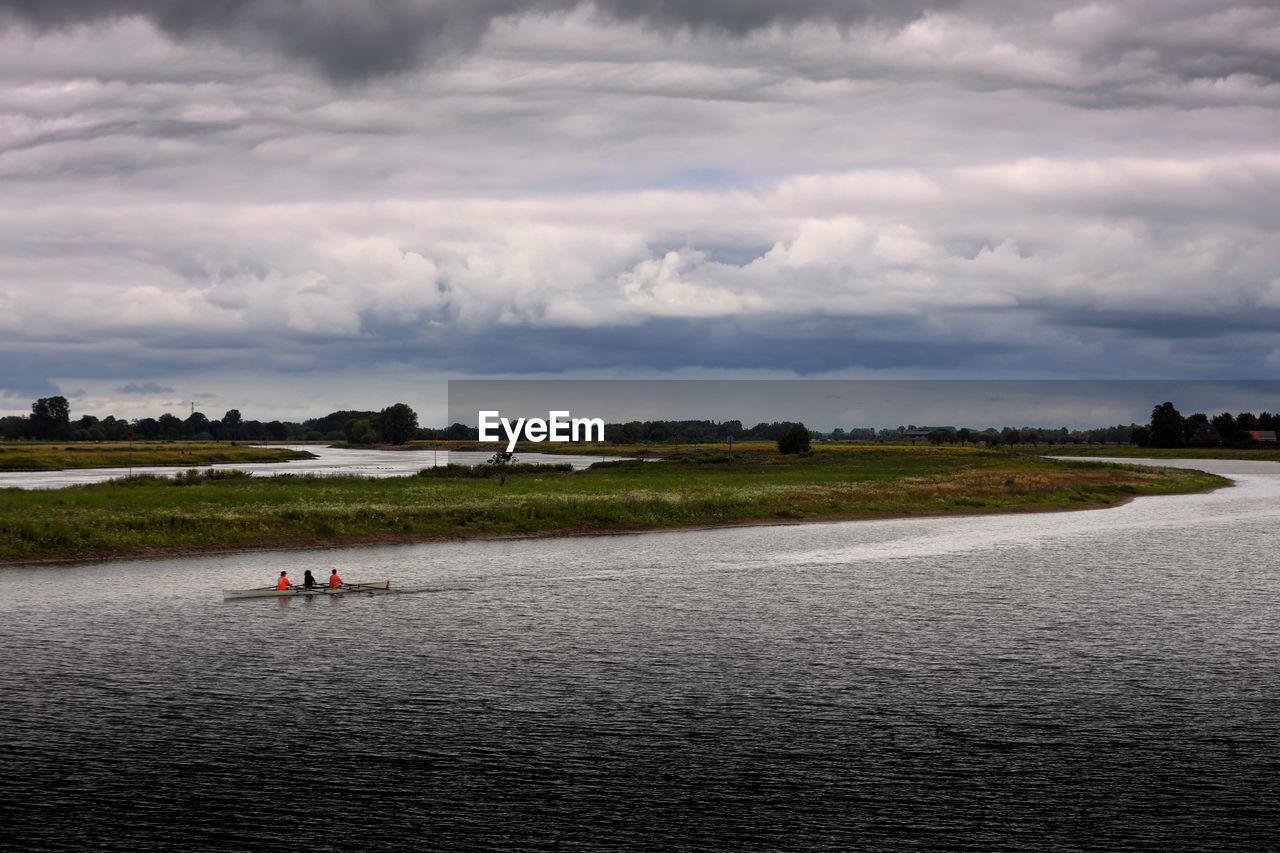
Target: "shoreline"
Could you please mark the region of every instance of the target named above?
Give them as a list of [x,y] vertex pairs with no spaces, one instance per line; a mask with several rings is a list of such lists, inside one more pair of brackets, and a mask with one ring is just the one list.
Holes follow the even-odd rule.
[[[313,454],[308,457],[261,459],[246,459],[209,462],[156,462],[134,463],[133,468],[159,468],[200,469],[241,464],[282,464],[318,458]],[[85,470],[126,469],[131,466],[114,463],[95,464],[42,468],[0,468],[0,474],[43,474],[55,472]]]
[[[243,445],[237,448],[227,447],[191,446],[180,448],[140,445],[131,460],[122,449],[95,447],[70,449],[69,453],[94,453],[99,458],[117,453],[125,458],[102,461],[74,460],[77,464],[43,464],[25,465],[13,463],[25,461],[40,461],[31,459],[41,448],[23,447],[0,447],[5,452],[0,458],[0,475],[43,474],[58,472],[83,470],[167,468],[188,469],[200,469],[250,464],[272,464],[296,462],[319,458],[315,453],[287,448],[272,448]],[[54,457],[57,462],[69,461],[66,450],[59,452],[55,449],[43,454],[45,458]]]
[[67,564],[311,550],[330,550],[424,544],[438,542],[493,541],[520,539],[568,538],[727,529],[739,527],[765,527],[907,519],[1095,511],[1117,508],[1143,497],[1170,497],[1211,493],[1220,489],[1234,487],[1235,480],[1190,491],[1143,495],[1126,495],[1107,502],[1074,506],[1037,507],[1019,506],[885,512],[864,511],[823,514],[802,518],[749,517],[712,523],[677,523],[658,525],[632,525],[620,524],[523,532],[444,536],[407,534],[397,535],[354,536],[343,541],[305,541],[270,543],[229,547],[207,546],[153,547],[131,551],[69,556],[56,556],[25,560],[9,560],[0,556],[0,569]]

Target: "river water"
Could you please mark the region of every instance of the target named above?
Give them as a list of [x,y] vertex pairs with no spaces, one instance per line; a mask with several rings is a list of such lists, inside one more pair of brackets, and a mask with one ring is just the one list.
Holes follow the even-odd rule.
[[[321,475],[354,475],[368,477],[390,477],[412,475],[422,469],[450,464],[475,465],[488,461],[494,453],[438,450],[387,451],[374,449],[339,448],[321,445],[276,445],[311,452],[317,458],[265,463],[218,463],[214,468],[243,470],[255,476],[272,476],[283,473]],[[141,466],[104,468],[76,468],[46,471],[24,471],[0,472],[0,488],[48,489],[95,483],[141,473],[169,476],[184,470],[184,466]],[[541,464],[570,464],[577,470],[614,457],[556,454],[520,453],[514,461]],[[208,461],[193,457],[190,467],[210,468]]]
[[[1275,544],[1280,523],[1280,464],[1197,461],[1189,464],[1234,476],[1238,486],[1202,495],[1145,498],[1106,511],[896,520],[534,540],[503,540],[0,569],[0,825],[12,850],[896,850],[1275,849],[1280,833],[1280,587]],[[334,566],[349,580],[393,580],[399,595],[222,601],[221,588],[266,585],[282,569],[326,575]]]

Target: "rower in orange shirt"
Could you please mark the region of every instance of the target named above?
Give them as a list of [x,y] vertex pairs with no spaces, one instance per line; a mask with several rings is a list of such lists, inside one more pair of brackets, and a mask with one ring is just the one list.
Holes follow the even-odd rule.
[[329,580],[329,586],[333,588],[342,586],[342,580],[338,574],[336,567],[331,573]]
[[277,591],[286,591],[290,589],[291,584],[287,576],[287,571],[282,570],[276,584]]

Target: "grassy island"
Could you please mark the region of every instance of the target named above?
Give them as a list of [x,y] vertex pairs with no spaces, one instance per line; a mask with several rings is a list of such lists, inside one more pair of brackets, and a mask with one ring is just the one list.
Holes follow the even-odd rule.
[[1067,461],[964,448],[848,448],[791,456],[756,449],[730,457],[722,450],[685,454],[659,462],[631,461],[600,463],[580,472],[534,466],[429,469],[420,475],[385,479],[287,475],[261,479],[226,471],[189,471],[175,478],[146,476],[57,490],[0,489],[0,562],[7,563],[274,548],[402,542],[512,535],[547,535],[633,531],[715,525],[1103,507],[1140,495],[1193,492],[1223,486],[1230,481],[1198,471]]
[[87,443],[70,444],[21,442],[0,444],[0,471],[36,471],[72,468],[146,466],[168,465],[185,467],[201,465],[255,462],[276,462],[315,457],[311,453],[285,448],[269,448],[225,443],[171,442],[134,442],[131,449],[129,442]]

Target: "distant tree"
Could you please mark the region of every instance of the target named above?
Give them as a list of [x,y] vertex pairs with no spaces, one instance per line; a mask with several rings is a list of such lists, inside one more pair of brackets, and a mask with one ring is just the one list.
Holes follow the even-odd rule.
[[113,416],[108,415],[102,419],[99,425],[103,431],[105,440],[121,440],[125,438],[129,430],[129,425],[126,421],[117,419]]
[[289,427],[284,423],[278,420],[273,420],[265,425],[267,435],[271,440],[281,441],[286,440],[289,436]]
[[231,409],[226,412],[221,420],[222,427],[221,434],[221,438],[229,440],[234,440],[242,438],[241,429],[243,423],[241,413],[238,409]]
[[102,441],[105,437],[104,431],[101,427],[99,419],[91,415],[83,415],[72,424],[70,438],[79,441]]
[[472,428],[460,423],[456,422],[440,433],[440,437],[445,440],[457,441],[474,440],[478,440],[479,433],[477,428]]
[[620,425],[616,425],[609,439],[616,443],[630,444],[639,442],[643,434],[643,429],[642,424],[638,421],[632,421]]
[[801,423],[796,423],[777,439],[777,446],[780,453],[787,454],[794,454],[810,452],[810,431]]
[[32,414],[30,418],[31,428],[36,438],[54,440],[66,438],[70,435],[70,411],[68,402],[64,396],[41,398],[32,404]]
[[726,421],[718,425],[716,430],[717,438],[722,440],[726,440],[731,437],[736,438],[743,434],[744,430],[741,421],[736,419]]
[[394,445],[401,445],[413,438],[417,431],[418,423],[418,416],[407,404],[397,403],[380,411],[377,418],[377,427],[381,434],[384,441]]
[[1207,437],[1212,431],[1212,427],[1206,414],[1202,413],[1195,413],[1184,418],[1183,431],[1183,441],[1187,444],[1203,443],[1207,441]]
[[345,423],[352,419],[370,419],[375,417],[377,413],[372,411],[343,410],[330,413],[324,417],[305,421],[302,426],[306,429],[317,431],[336,440],[341,440]]
[[153,418],[145,418],[134,421],[130,428],[125,433],[132,432],[136,438],[143,439],[153,439],[161,436],[161,428],[158,421]]
[[1184,443],[1185,420],[1171,402],[1165,402],[1153,408],[1150,428],[1150,444],[1159,447],[1175,447]]
[[374,425],[367,419],[351,419],[343,426],[347,442],[354,444],[374,444],[379,443],[380,437]]
[[0,437],[12,440],[21,438],[30,435],[31,422],[29,418],[21,416],[7,416],[0,419]]
[[183,422],[177,417],[170,413],[165,413],[160,416],[158,421],[161,437],[171,440],[179,439],[183,437]]
[[196,438],[206,435],[212,436],[210,428],[210,422],[207,416],[200,412],[192,412],[184,423],[184,433],[189,438]]
[[837,427],[830,432],[830,439],[834,441],[843,441],[846,437],[846,433],[843,428]]
[[962,445],[971,442],[973,439],[973,434],[971,430],[967,428],[962,428],[957,431],[956,437]]
[[950,440],[951,436],[950,431],[940,429],[933,430],[928,434],[927,439],[932,445],[938,446]]
[[1234,441],[1236,436],[1237,428],[1235,417],[1229,412],[1223,412],[1211,418],[1211,424],[1216,429],[1218,434],[1223,441],[1230,442]]
[[1141,446],[1147,446],[1150,442],[1150,430],[1146,427],[1137,427],[1131,431],[1131,443]]

